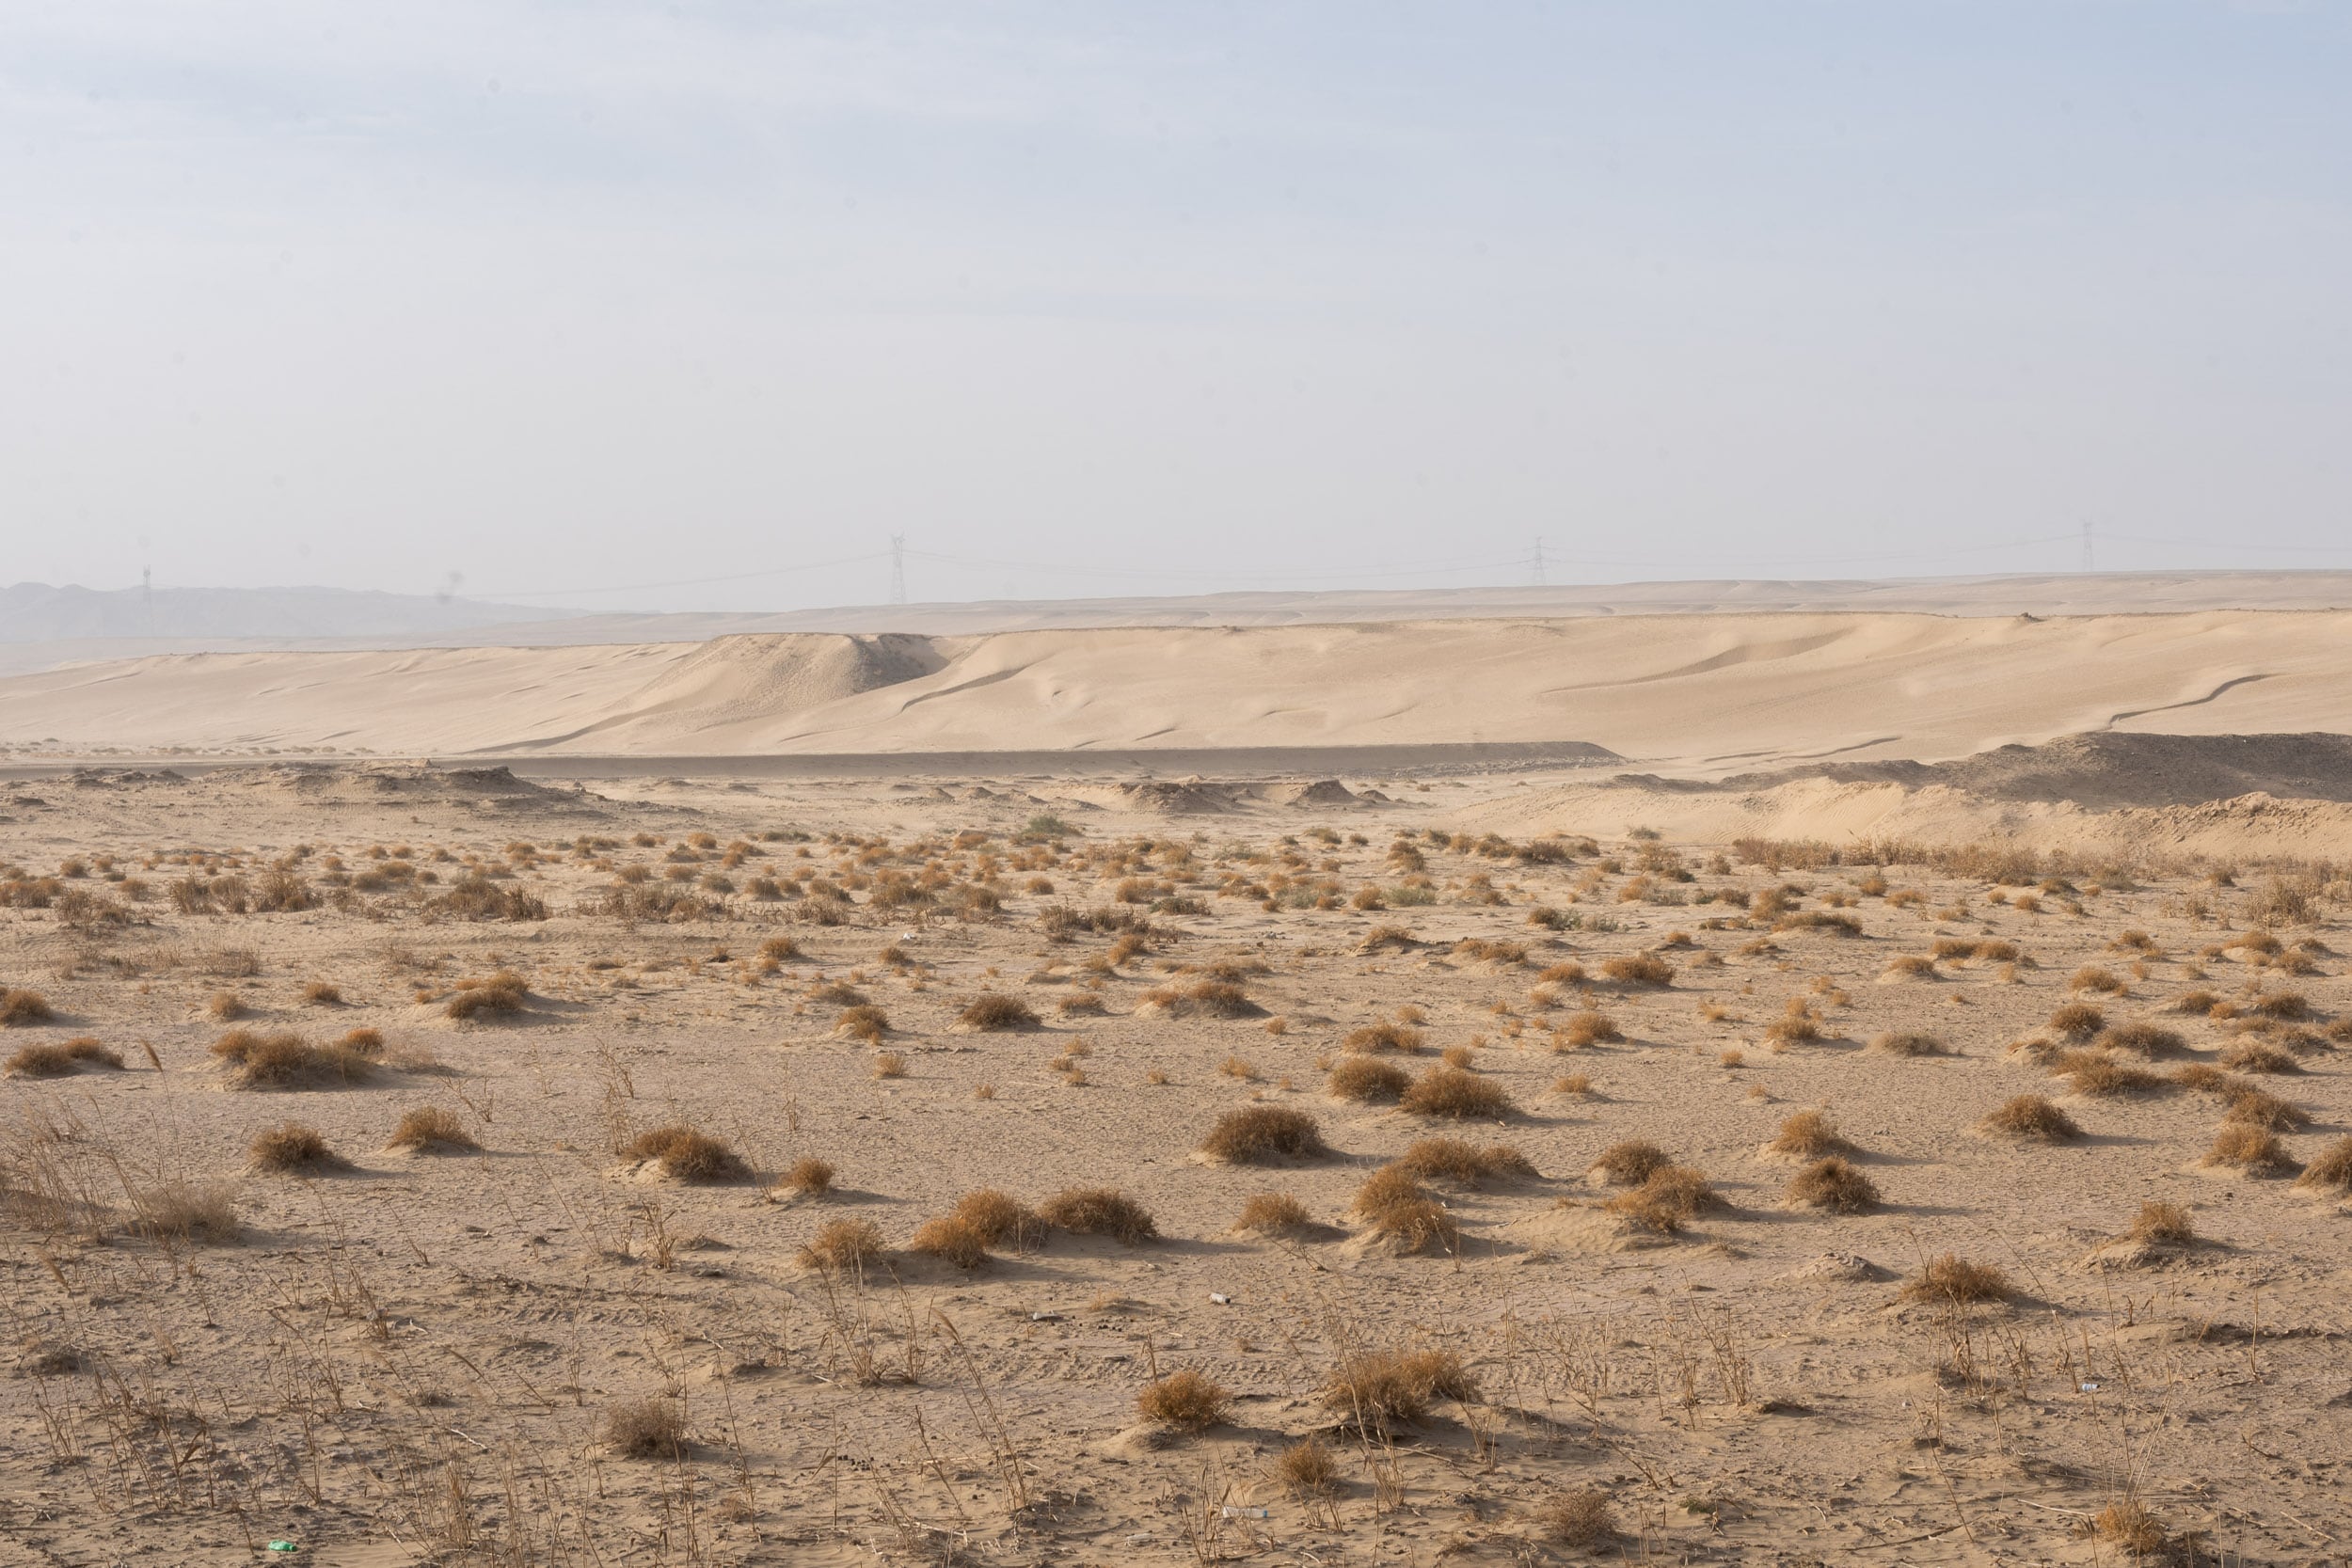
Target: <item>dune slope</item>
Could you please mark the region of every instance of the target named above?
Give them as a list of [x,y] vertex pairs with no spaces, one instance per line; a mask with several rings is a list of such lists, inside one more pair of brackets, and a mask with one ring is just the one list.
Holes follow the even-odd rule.
[[2190,614],[1978,618],[1894,613],[1740,614],[1260,627],[1142,627],[1022,632],[963,638],[800,634],[723,638],[708,643],[182,656],[83,665],[0,681],[0,740],[21,750],[306,750],[328,746],[396,753],[729,754],[1295,746],[1580,740],[1699,776],[1807,762],[1952,758],[2007,744],[2109,730],[2191,734],[2352,730],[2352,613],[2210,611]]

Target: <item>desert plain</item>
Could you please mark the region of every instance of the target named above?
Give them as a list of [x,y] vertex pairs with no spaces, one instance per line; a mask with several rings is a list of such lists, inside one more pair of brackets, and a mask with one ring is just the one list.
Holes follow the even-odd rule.
[[2331,1563],[2349,1552],[2347,1299],[2352,749],[2331,612],[2136,617],[1728,616],[1547,626],[1498,623],[890,640],[838,635],[618,648],[199,655],[68,667],[0,681],[9,767],[0,802],[0,1557],[30,1563]]

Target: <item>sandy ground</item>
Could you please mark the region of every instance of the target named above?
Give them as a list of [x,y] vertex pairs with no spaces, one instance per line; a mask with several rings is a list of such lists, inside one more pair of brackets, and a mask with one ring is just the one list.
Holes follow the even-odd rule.
[[1888,613],[1657,616],[1249,627],[1049,630],[967,637],[797,635],[579,648],[470,648],[397,652],[195,655],[87,665],[0,680],[0,731],[17,756],[122,752],[363,752],[382,755],[868,753],[1582,741],[1677,772],[1715,774],[1803,761],[1954,757],[2005,743],[2113,729],[2197,735],[2352,730],[2352,613],[2214,611],[2187,614],[1970,618]]
[[[1785,863],[1767,846],[1628,837],[1626,816],[1555,782],[1398,779],[1198,800],[1114,781],[614,781],[582,793],[444,775],[310,776],[258,769],[192,780],[20,784],[0,832],[0,983],[41,994],[54,1017],[0,1027],[0,1051],[93,1037],[126,1064],[0,1083],[7,1370],[0,1378],[0,1561],[223,1563],[284,1539],[319,1563],[755,1563],[2124,1562],[2136,1509],[2153,1556],[2254,1563],[2341,1561],[2352,1527],[2340,1467],[2352,1419],[2341,1189],[2201,1164],[2233,1095],[2259,1085],[2309,1119],[2276,1134],[2286,1161],[2308,1164],[2345,1134],[2344,884],[2102,850],[2074,863]],[[908,1249],[919,1227],[983,1186],[1036,1206],[1071,1188],[1115,1187],[1147,1209],[1159,1238],[1132,1244],[1057,1227],[969,1269]],[[1368,1177],[1432,1135],[1516,1148],[1533,1172],[1426,1183],[1453,1236],[1411,1252],[1351,1209]],[[2053,1011],[2074,1001],[2181,1037],[2133,1036],[2158,1075],[2237,1057],[2225,1083],[2089,1095],[2048,1074]],[[209,1049],[232,1027],[329,1042],[361,1027],[383,1037],[363,1083],[246,1089]],[[1451,1047],[1508,1108],[1461,1122],[1327,1093],[1329,1068],[1373,1059],[1426,1076]],[[1830,1114],[1879,1200],[1849,1214],[1793,1204],[1775,1130],[1807,1108]],[[1261,1166],[1205,1162],[1196,1150],[1226,1113],[1270,1106],[1311,1117],[1329,1153]],[[1587,1172],[1628,1139],[1699,1171],[1720,1200],[1672,1223]],[[1427,1408],[1383,1423],[1332,1392],[1336,1367],[1387,1352],[1437,1354]],[[750,1175],[693,1185],[623,1152],[644,1132],[681,1122],[727,1141]],[[303,1177],[252,1169],[247,1144],[289,1119],[314,1128],[350,1168]],[[1190,1370],[1230,1396],[1198,1430],[1145,1419],[1136,1401],[1157,1376]],[[2026,1145],[1977,1131],[1986,1112],[2026,1093],[2051,1096],[2082,1135]],[[1966,1304],[1907,1289],[1944,1253],[1999,1270],[1998,1293]],[[420,1106],[446,1110],[479,1152],[388,1151],[393,1124]],[[886,1250],[858,1269],[812,1266],[802,1250],[842,1220],[871,1222]],[[645,1400],[683,1423],[675,1452],[623,1452],[612,1418]],[[447,1016],[460,983],[507,970],[528,988],[516,1012]],[[707,905],[674,921],[608,913],[615,887],[688,891]],[[2200,1241],[2118,1243],[2151,1199],[2182,1204]],[[1235,1230],[1246,1198],[1291,1195],[1309,1223],[1288,1237]],[[1021,999],[1042,1022],[1003,1034],[958,1024],[982,992]],[[1290,1490],[1272,1467],[1309,1437],[1333,1461],[1325,1491]],[[1146,920],[1149,937],[1047,928],[1056,908]],[[519,893],[526,919],[472,919],[438,897]],[[845,1037],[841,986],[888,1015],[878,1040]],[[834,1167],[821,1197],[776,1185],[806,1159]],[[1609,977],[1611,958],[1661,958],[1668,984]],[[1419,1050],[1345,1048],[1384,1022]],[[1932,1037],[1925,1055],[1870,1048],[1886,1033]],[[235,1238],[182,1227],[226,1205]],[[1938,944],[2015,943],[1924,965]],[[309,908],[220,912],[266,895]]]

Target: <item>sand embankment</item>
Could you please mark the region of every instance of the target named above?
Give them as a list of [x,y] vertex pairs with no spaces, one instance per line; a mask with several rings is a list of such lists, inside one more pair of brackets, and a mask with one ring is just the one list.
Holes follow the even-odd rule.
[[1384,745],[1580,740],[1669,771],[1708,776],[1815,762],[1954,758],[2009,743],[2108,730],[2196,734],[2352,730],[2352,612],[2212,611],[2189,614],[1977,618],[1886,613],[1743,614],[1233,627],[1058,629],[958,638],[813,633],[612,646],[177,656],[85,665],[0,680],[0,741],[20,749],[366,750],[389,754],[723,754]]

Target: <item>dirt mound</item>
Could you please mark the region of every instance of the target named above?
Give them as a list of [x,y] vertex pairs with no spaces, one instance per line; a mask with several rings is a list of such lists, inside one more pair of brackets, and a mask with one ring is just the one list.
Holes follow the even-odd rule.
[[1235,792],[1229,786],[1189,781],[1180,782],[1151,781],[1120,784],[1116,790],[1121,804],[1132,810],[1169,816],[1226,814],[1235,809]]
[[201,779],[212,790],[229,792],[270,791],[323,801],[475,801],[505,804],[575,800],[573,790],[556,790],[518,778],[506,767],[452,768],[421,763],[357,765],[283,763],[215,770]]
[[2187,806],[2261,793],[2279,799],[2352,802],[2352,736],[2324,733],[2189,736],[2105,731],[2072,735],[2037,746],[2012,744],[1940,764],[1901,761],[1836,764],[1731,776],[1700,789],[1760,790],[1811,777],[1845,784],[1895,784],[1911,789],[1947,786],[1991,801],[2072,801],[2090,808]]

